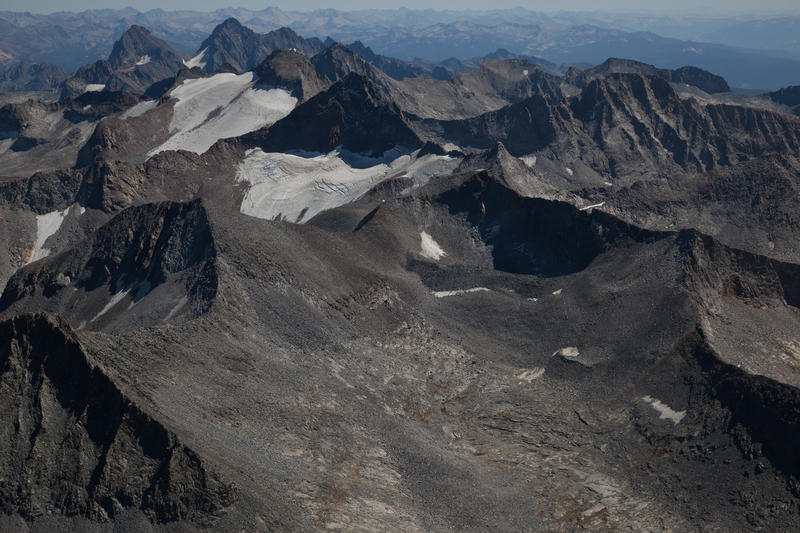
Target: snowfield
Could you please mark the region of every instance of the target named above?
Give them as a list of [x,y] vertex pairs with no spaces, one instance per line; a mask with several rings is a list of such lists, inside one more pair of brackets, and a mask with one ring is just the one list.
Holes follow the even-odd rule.
[[122,113],[119,117],[123,120],[130,118],[138,117],[151,110],[156,108],[158,105],[158,100],[145,100],[147,101],[140,102],[135,105]]
[[270,125],[289,114],[298,102],[288,91],[256,85],[256,75],[250,71],[240,75],[224,73],[205,78],[186,80],[169,94],[176,99],[170,124],[170,136],[165,142],[148,153],[148,157],[167,150],[185,150],[202,154],[220,139],[238,136]]
[[[37,230],[35,246],[26,264],[34,262],[44,258],[50,255],[51,250],[44,247],[45,242],[53,235],[58,232],[63,222],[72,208],[71,206],[61,211],[56,211],[37,216]],[[79,214],[82,214],[86,211],[81,206]]]
[[433,238],[431,235],[424,231],[420,233],[422,255],[431,259],[438,261],[443,256],[447,255],[445,251],[441,247]]
[[195,56],[188,60],[184,60],[183,62],[186,67],[190,69],[196,67],[202,68],[200,69],[205,68],[206,62],[204,59],[207,48],[205,48]]
[[237,169],[236,180],[251,184],[240,207],[242,213],[262,219],[282,219],[298,223],[307,221],[322,211],[340,206],[356,200],[379,182],[391,177],[407,177],[413,179],[415,185],[426,183],[431,177],[451,172],[459,163],[461,159],[447,156],[427,155],[418,158],[418,152],[404,153],[400,150],[387,151],[382,158],[369,158],[343,150],[336,150],[327,154],[299,154],[265,153],[259,149],[252,149]]

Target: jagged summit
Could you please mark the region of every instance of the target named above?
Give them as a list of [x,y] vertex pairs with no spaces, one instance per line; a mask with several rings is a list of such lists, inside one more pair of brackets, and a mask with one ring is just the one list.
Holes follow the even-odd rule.
[[130,67],[144,65],[152,61],[160,61],[171,67],[181,65],[180,55],[165,42],[153,36],[148,29],[138,25],[133,25],[123,33],[119,40],[115,42],[108,60],[113,68]]
[[355,73],[369,79],[374,80],[380,77],[376,68],[369,64],[366,60],[353,50],[340,43],[334,43],[311,58],[311,62],[319,74],[332,82],[339,81],[351,73]]
[[296,50],[308,56],[313,55],[324,48],[324,43],[317,38],[305,39],[288,27],[283,27],[264,34],[259,34],[244,26],[236,18],[229,18],[216,27],[206,40],[200,45],[198,55],[205,71],[211,73],[216,72],[221,65],[228,63],[239,72],[243,72],[253,68],[265,59],[273,52],[277,50]]

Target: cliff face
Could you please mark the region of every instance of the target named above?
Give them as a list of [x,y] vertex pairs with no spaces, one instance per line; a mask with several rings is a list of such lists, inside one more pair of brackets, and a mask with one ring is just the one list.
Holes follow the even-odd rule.
[[792,154],[800,148],[800,122],[795,117],[758,109],[727,105],[702,105],[693,100],[681,100],[666,80],[656,77],[635,74],[619,73],[590,81],[578,96],[559,102],[553,102],[539,95],[496,111],[465,120],[443,121],[429,128],[448,140],[481,149],[491,148],[499,139],[515,157],[545,150],[556,153],[560,159],[573,157],[581,160],[606,177],[665,176],[674,171],[700,173],[770,154]]
[[[207,310],[216,294],[218,281],[215,260],[216,253],[209,223],[201,200],[184,204],[169,202],[139,206],[125,210],[99,229],[88,239],[74,248],[47,261],[40,261],[18,271],[9,281],[0,299],[0,309],[10,314],[34,310],[61,310],[70,321],[91,329],[128,329],[135,325],[156,324],[166,317],[172,318],[183,313],[196,316]],[[134,306],[147,297],[147,305]]]
[[156,521],[165,522],[187,518],[208,519],[236,501],[236,490],[219,479],[192,450],[183,445],[175,435],[143,411],[120,390],[97,362],[86,353],[68,325],[57,317],[41,314],[22,316],[0,323],[0,436],[4,444],[0,450],[0,465],[4,474],[0,483],[0,508],[7,513],[18,513],[27,518],[34,518],[56,510],[68,515],[81,515],[97,520],[112,519],[126,508],[139,508]]

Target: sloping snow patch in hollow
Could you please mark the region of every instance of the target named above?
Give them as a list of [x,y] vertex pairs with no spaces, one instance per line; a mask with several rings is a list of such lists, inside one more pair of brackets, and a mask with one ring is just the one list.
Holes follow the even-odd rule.
[[220,139],[242,135],[270,125],[289,114],[298,102],[288,91],[256,85],[256,76],[252,71],[243,74],[221,73],[210,77],[186,80],[169,94],[176,99],[170,124],[170,136],[165,142],[148,153],[148,157],[167,150],[187,150],[201,155]]
[[85,88],[85,92],[97,92],[101,91],[105,89],[105,84],[87,84]]
[[648,395],[640,398],[645,402],[651,405],[660,414],[659,418],[671,420],[676,426],[685,416],[687,411],[676,411],[671,408],[659,400]]
[[264,219],[274,219],[280,217],[291,222],[305,222],[324,210],[335,208],[356,200],[379,182],[392,177],[409,177],[415,185],[425,184],[433,176],[450,173],[460,162],[459,158],[429,154],[418,158],[418,152],[403,154],[401,150],[388,151],[382,158],[369,158],[343,150],[336,150],[327,154],[303,154],[265,153],[259,149],[248,150],[247,157],[237,166],[236,181],[250,183],[250,188],[245,195],[240,210],[244,214]]
[[606,202],[601,202],[599,203],[590,205],[580,208],[580,211],[585,211],[590,210],[594,208],[602,207],[605,203]]
[[431,259],[438,261],[443,256],[447,255],[445,251],[440,246],[427,232],[424,231],[420,233],[422,255]]
[[105,306],[90,321],[91,322],[95,321],[114,307],[122,301],[129,293],[131,289],[129,287],[114,294]]
[[147,64],[151,61],[151,59],[149,55],[144,55],[139,58],[139,59],[136,63],[135,62],[136,66],[141,66]]
[[123,112],[120,116],[121,119],[124,120],[129,118],[138,117],[151,110],[156,108],[158,105],[158,100],[145,100],[147,101],[140,102]]
[[579,357],[580,353],[577,347],[564,347],[554,352],[551,356],[558,356],[574,358],[575,357]]
[[206,62],[204,59],[206,54],[207,48],[205,48],[195,56],[188,60],[183,60],[183,64],[188,68],[198,67],[202,69],[205,68]]
[[490,292],[491,290],[487,288],[483,287],[476,287],[468,289],[447,291],[434,291],[433,293],[434,297],[439,298],[443,298],[447,297],[458,296],[472,293],[483,292]]
[[60,228],[64,220],[68,214],[72,206],[71,206],[62,211],[56,211],[41,215],[37,215],[37,232],[35,245],[30,257],[26,264],[45,258],[51,253],[50,249],[43,247],[48,238],[55,234]]

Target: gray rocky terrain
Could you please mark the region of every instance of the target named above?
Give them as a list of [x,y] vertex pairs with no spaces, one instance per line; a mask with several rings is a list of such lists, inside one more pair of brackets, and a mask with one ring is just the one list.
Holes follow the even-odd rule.
[[[440,77],[393,62],[333,42],[310,51],[281,40],[271,45],[229,23],[213,38],[215,68],[184,58],[141,91],[90,91],[49,104],[30,100],[0,108],[5,147],[0,157],[0,531],[796,531],[800,526],[800,321],[800,208],[800,123],[786,102],[716,93],[725,80],[697,70],[666,71],[628,61],[559,75],[521,57],[487,58],[471,70]],[[112,71],[145,53],[135,31],[122,39]],[[234,34],[259,42],[258,47],[224,45]]]

